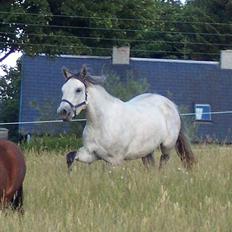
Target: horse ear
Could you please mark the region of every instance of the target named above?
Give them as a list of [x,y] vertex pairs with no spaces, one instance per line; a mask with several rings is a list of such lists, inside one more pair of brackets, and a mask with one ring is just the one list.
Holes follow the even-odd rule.
[[70,71],[65,67],[62,68],[63,74],[65,79],[68,79],[71,75],[72,77],[72,73],[70,73]]
[[80,74],[83,79],[87,79],[86,78],[88,75],[88,69],[86,65],[83,65],[81,69],[81,70]]

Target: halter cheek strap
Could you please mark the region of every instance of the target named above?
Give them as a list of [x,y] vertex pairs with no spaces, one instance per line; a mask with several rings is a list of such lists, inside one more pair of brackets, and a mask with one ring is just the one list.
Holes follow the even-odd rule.
[[81,78],[80,73],[76,73],[78,74],[73,74],[69,76],[66,80],[66,82],[72,78],[74,78],[80,81],[84,84],[85,88],[85,100],[82,102],[76,105],[74,105],[69,101],[66,99],[62,99],[61,102],[65,102],[69,104],[71,108],[74,113],[74,116],[76,116],[76,112],[77,108],[78,108],[84,105],[87,105],[88,103],[87,86],[87,84],[84,78],[83,80],[82,77]]
[[87,105],[88,104],[87,97],[88,99],[87,91],[85,88],[85,100],[82,102],[76,105],[74,105],[69,101],[66,99],[62,99],[61,102],[65,102],[69,104],[71,108],[74,113],[74,116],[76,116],[76,112],[77,108],[82,107],[80,106]]

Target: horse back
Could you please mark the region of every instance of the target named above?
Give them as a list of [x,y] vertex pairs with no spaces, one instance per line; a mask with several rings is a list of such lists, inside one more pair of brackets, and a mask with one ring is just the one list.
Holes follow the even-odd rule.
[[7,140],[0,140],[0,196],[4,196],[5,201],[10,201],[13,197],[16,191],[18,191],[21,187],[25,176],[26,170],[26,168],[24,156],[19,147],[14,143]]

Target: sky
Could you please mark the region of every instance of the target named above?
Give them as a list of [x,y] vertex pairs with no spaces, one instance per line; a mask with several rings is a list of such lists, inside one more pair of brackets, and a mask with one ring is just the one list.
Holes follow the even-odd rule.
[[[10,55],[5,59],[1,62],[0,61],[0,66],[3,65],[7,65],[8,67],[12,67],[16,66],[16,63],[17,59],[22,55],[21,51],[20,53],[18,52],[14,52],[16,53],[13,53]],[[4,73],[1,67],[0,68],[0,78],[3,74],[4,76]],[[4,54],[0,54],[0,57],[4,56],[2,55]]]

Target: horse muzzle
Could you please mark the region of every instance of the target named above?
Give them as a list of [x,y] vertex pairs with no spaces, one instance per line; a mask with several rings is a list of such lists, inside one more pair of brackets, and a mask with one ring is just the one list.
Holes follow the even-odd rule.
[[70,110],[69,107],[61,106],[57,109],[57,114],[60,116],[63,121],[71,121],[74,116],[74,114],[71,108]]

